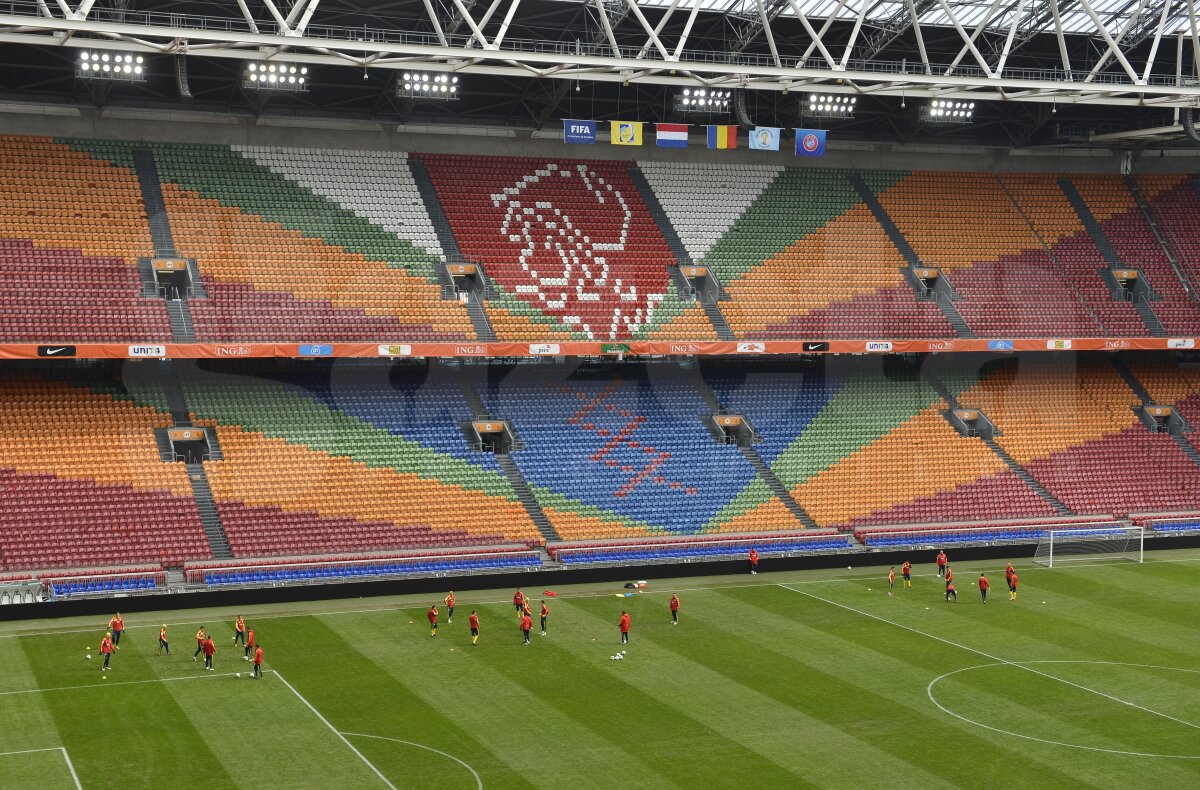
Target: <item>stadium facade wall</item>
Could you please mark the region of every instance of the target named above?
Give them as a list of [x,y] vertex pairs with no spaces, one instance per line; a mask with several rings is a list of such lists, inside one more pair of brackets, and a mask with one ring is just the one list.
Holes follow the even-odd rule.
[[[30,105],[29,114],[9,111],[0,114],[0,134],[14,134],[144,140],[150,127],[156,141],[262,146],[406,151],[469,154],[685,162],[713,162],[716,155],[698,141],[686,149],[662,149],[650,144],[639,147],[612,146],[602,142],[589,146],[567,145],[556,139],[533,137],[530,130],[424,126],[399,129],[395,124],[352,120],[255,117],[229,114],[168,112],[151,110],[60,108],[77,114],[44,114],[39,105]],[[967,146],[842,142],[833,139],[824,158],[802,160],[805,167],[1006,172],[1054,172],[1119,173],[1122,152],[1106,149],[1016,149]],[[1170,151],[1164,158],[1144,151],[1134,166],[1141,173],[1200,172],[1200,148]],[[721,162],[799,164],[788,150],[772,154],[742,148],[718,153]],[[547,125],[550,132],[557,130],[557,119]]]
[[[227,607],[243,608],[269,604],[413,594],[443,594],[451,585],[457,593],[475,590],[542,587],[547,589],[564,584],[625,582],[634,579],[655,579],[746,574],[745,560],[638,565],[505,574],[485,574],[371,582],[276,586],[121,597],[119,607],[123,613]],[[932,547],[922,552],[898,551],[846,554],[834,553],[778,558],[763,558],[760,573],[768,573],[759,582],[770,583],[769,572],[838,568],[848,559],[853,565],[876,567],[899,565],[906,559],[918,559],[918,564],[931,564]],[[105,615],[112,613],[115,599],[105,597],[30,604],[16,604],[0,607],[0,620],[9,621]],[[1033,557],[1038,544],[1028,543],[954,548],[955,563],[996,559]],[[1145,547],[1150,551],[1200,547],[1200,535],[1159,537]]]

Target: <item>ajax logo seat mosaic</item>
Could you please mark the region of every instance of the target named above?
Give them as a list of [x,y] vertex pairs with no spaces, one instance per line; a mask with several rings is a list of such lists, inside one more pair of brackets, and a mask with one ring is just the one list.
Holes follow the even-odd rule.
[[491,195],[493,207],[499,209],[497,235],[511,244],[518,266],[493,267],[491,276],[522,299],[593,340],[610,340],[627,337],[651,320],[667,289],[666,271],[640,265],[648,239],[635,239],[634,211],[620,186],[587,164],[561,165],[551,162]]

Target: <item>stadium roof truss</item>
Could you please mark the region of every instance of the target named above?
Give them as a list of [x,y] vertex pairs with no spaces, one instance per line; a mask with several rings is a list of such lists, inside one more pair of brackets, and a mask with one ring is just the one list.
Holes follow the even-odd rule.
[[[330,24],[349,19],[345,0],[234,0],[230,2],[153,3],[157,10],[135,9],[131,0],[10,0],[0,5],[0,42],[251,60],[271,60],[372,69],[423,69],[562,80],[560,92],[573,80],[789,92],[814,89],[847,94],[1101,105],[1200,107],[1198,0],[550,0],[406,0],[356,12],[379,26]],[[1038,36],[1044,42],[1040,61],[1018,56]],[[572,12],[555,18],[553,35],[547,24],[546,5]],[[712,18],[719,17],[728,34],[714,44]],[[695,34],[706,23],[709,35]]]

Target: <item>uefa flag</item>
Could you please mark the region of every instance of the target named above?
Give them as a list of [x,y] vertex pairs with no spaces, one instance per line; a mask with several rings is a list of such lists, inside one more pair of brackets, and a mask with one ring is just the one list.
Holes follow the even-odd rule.
[[610,121],[610,136],[611,144],[618,145],[642,146],[642,122]]
[[738,127],[735,125],[707,125],[708,149],[732,149],[737,147],[737,133]]
[[765,127],[757,126],[749,133],[750,148],[754,150],[764,150],[779,151],[780,145],[781,129],[776,127]]
[[656,127],[656,147],[686,148],[688,144],[688,132],[689,128],[688,124],[658,123]]
[[826,134],[825,130],[796,129],[795,153],[797,156],[818,157],[823,156],[825,152]]

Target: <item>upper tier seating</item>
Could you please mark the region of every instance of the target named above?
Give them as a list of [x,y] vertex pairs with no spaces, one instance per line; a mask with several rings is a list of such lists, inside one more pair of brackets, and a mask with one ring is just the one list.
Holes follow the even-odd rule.
[[1168,333],[1183,334],[1200,332],[1200,311],[1187,293],[1123,178],[1119,176],[1088,175],[1073,177],[1073,181],[1098,221],[1102,218],[1101,227],[1124,266],[1138,269],[1158,298],[1149,304]]
[[[645,162],[641,165],[687,248],[718,275],[732,299],[720,306],[735,334],[749,338],[854,337],[949,337],[955,334],[935,304],[917,302],[901,271],[905,261],[869,210],[858,199],[844,171],[729,167]],[[869,183],[885,185],[895,174],[865,174]]]
[[81,386],[102,380],[80,376],[80,385],[8,371],[0,380],[0,503],[0,569],[94,566],[150,561],[173,564],[211,556],[183,465],[161,464],[152,429],[170,424],[170,416]]
[[663,302],[674,302],[672,314],[685,313],[681,321],[671,325],[684,338],[712,335],[697,307],[684,309],[668,280],[667,267],[677,264],[627,171],[629,163],[423,154],[423,158],[464,256],[482,263],[489,277],[501,291],[552,319],[561,327],[593,340],[624,339],[638,336],[653,324]]
[[1183,176],[1173,175],[1140,175],[1136,177],[1139,188],[1167,241],[1194,289],[1200,278],[1200,224],[1195,221],[1200,214],[1200,184],[1194,175]]

